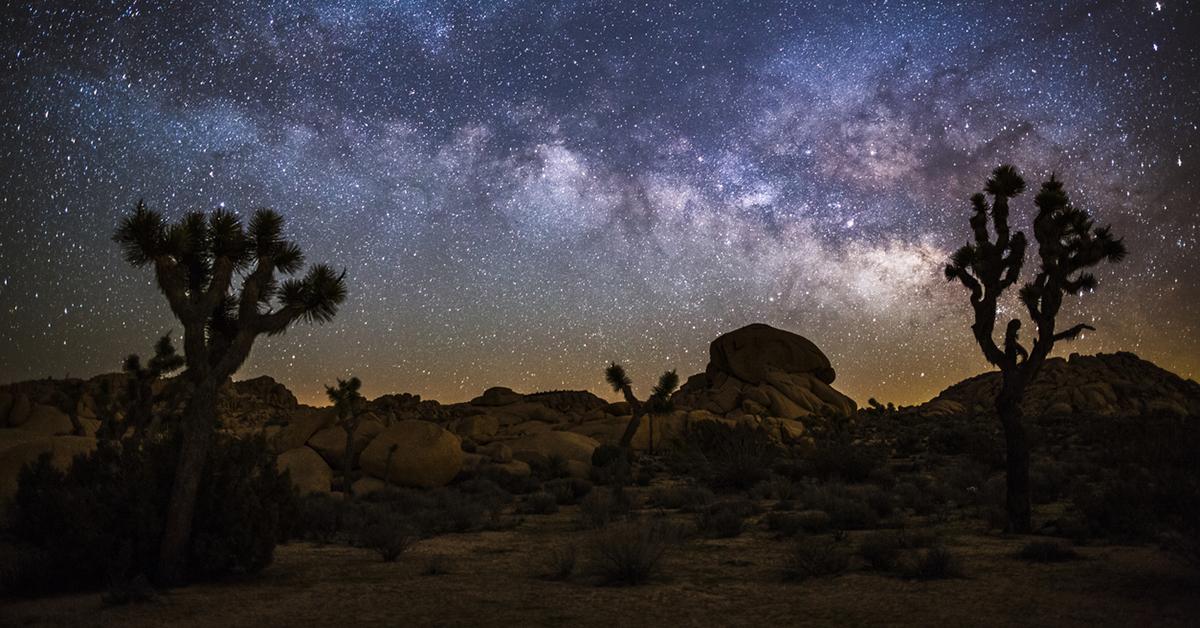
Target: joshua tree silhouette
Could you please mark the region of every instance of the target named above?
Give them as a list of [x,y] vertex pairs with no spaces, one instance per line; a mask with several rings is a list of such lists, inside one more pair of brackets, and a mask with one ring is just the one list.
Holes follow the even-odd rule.
[[[154,427],[153,405],[155,401],[154,384],[163,376],[184,367],[184,358],[177,353],[168,332],[155,344],[155,355],[143,366],[138,354],[131,354],[124,360],[123,371],[128,377],[123,399],[118,403],[117,391],[106,390],[107,403],[103,412],[102,423],[97,432],[98,438],[122,439],[131,426],[135,438],[140,438]],[[125,415],[123,420],[118,418],[116,405],[124,405]]]
[[613,362],[606,368],[605,375],[607,381],[615,392],[620,392],[630,407],[632,416],[620,440],[620,447],[629,448],[636,433],[640,426],[642,415],[647,414],[650,420],[649,451],[653,454],[653,416],[670,412],[673,407],[670,397],[678,386],[680,380],[675,370],[664,372],[660,377],[657,385],[653,388],[652,393],[645,403],[638,400],[632,391],[632,380],[621,365]]
[[[183,377],[191,393],[180,422],[182,443],[165,523],[158,576],[167,584],[183,581],[197,491],[216,425],[216,401],[219,386],[243,364],[259,334],[282,334],[294,320],[324,323],[332,319],[347,295],[343,277],[324,264],[312,265],[303,277],[277,281],[276,272],[291,276],[302,268],[304,258],[299,246],[282,238],[283,218],[271,209],[256,209],[246,229],[237,215],[225,210],[189,213],[177,223],[168,224],[160,212],[149,209],[140,200],[135,210],[122,220],[113,238],[122,248],[125,260],[137,268],[152,266],[159,291],[163,293],[175,317],[182,323],[186,370]],[[233,286],[235,274],[245,273],[239,290]]]
[[[1094,289],[1098,281],[1086,270],[1104,261],[1119,262],[1127,255],[1123,241],[1112,236],[1110,227],[1096,227],[1088,212],[1071,204],[1061,182],[1053,176],[1043,184],[1034,201],[1037,211],[1033,224],[1041,264],[1033,279],[1019,290],[1020,299],[1037,329],[1037,336],[1028,350],[1019,341],[1020,319],[1013,318],[1007,323],[1002,345],[997,345],[993,337],[1000,295],[1020,279],[1027,241],[1023,232],[1012,233],[1009,223],[1009,200],[1024,192],[1025,182],[1012,165],[996,167],[984,190],[992,199],[990,204],[983,192],[971,196],[973,213],[969,221],[975,240],[955,251],[945,269],[946,279],[960,281],[969,291],[974,314],[973,333],[986,359],[1002,371],[1002,385],[994,404],[1005,434],[1007,491],[1006,506],[1009,532],[1026,533],[1032,529],[1029,480],[1029,450],[1020,406],[1026,387],[1036,376],[1057,341],[1074,340],[1082,331],[1095,329],[1084,323],[1056,332],[1056,321],[1065,295],[1075,295]],[[996,239],[988,231],[989,216]]]
[[350,478],[354,451],[353,444],[353,438],[361,419],[365,403],[365,399],[359,391],[361,387],[361,381],[356,377],[352,377],[348,380],[338,379],[336,386],[326,386],[326,392],[328,397],[333,404],[338,417],[338,422],[346,433],[346,444],[342,464],[343,489],[347,498],[352,497],[352,486]]

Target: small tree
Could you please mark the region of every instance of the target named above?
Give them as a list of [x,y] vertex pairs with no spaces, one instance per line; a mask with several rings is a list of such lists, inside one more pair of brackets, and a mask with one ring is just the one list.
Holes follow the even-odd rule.
[[[652,390],[652,396],[644,403],[637,399],[632,390],[632,380],[621,365],[613,362],[606,369],[605,374],[606,380],[615,392],[620,392],[630,407],[631,418],[620,440],[620,446],[627,449],[631,447],[633,439],[640,426],[643,413],[662,414],[671,411],[670,397],[678,385],[678,376],[674,370],[663,373],[660,377],[658,385]],[[653,426],[651,421],[650,451],[653,452]]]
[[645,405],[645,409],[649,424],[649,435],[648,450],[652,455],[654,451],[653,428],[654,417],[669,413],[675,408],[671,396],[678,386],[679,378],[675,370],[671,370],[663,373],[660,377]]
[[[982,192],[971,197],[973,213],[969,221],[975,240],[955,251],[944,271],[948,281],[959,280],[969,291],[974,314],[973,333],[987,360],[1001,370],[1002,384],[995,405],[1006,439],[1007,530],[1023,534],[1032,530],[1028,445],[1020,407],[1026,387],[1036,376],[1057,341],[1073,340],[1083,331],[1095,328],[1082,323],[1058,332],[1055,324],[1065,295],[1076,295],[1096,288],[1096,277],[1086,270],[1104,261],[1119,262],[1127,252],[1122,240],[1113,237],[1109,226],[1096,228],[1088,212],[1072,205],[1062,183],[1052,176],[1035,196],[1036,214],[1033,225],[1041,263],[1035,277],[1020,289],[1020,298],[1038,331],[1032,347],[1027,350],[1019,341],[1020,319],[1014,318],[1007,323],[1002,345],[997,345],[993,337],[1000,295],[1020,279],[1027,242],[1023,232],[1011,233],[1008,201],[1023,192],[1026,184],[1014,167],[1005,164],[995,169],[984,190],[993,198],[990,203]],[[994,240],[988,226],[990,216]]]
[[[162,377],[183,367],[185,359],[178,355],[169,333],[160,338],[155,347],[155,354],[144,367],[138,354],[130,354],[123,363],[123,370],[127,377],[126,385],[123,397],[116,403],[118,396],[115,391],[108,391],[110,399],[103,412],[102,423],[97,433],[98,438],[122,439],[131,427],[134,438],[141,438],[154,427],[153,407],[155,402],[154,385]],[[116,406],[124,406],[124,420],[118,418]]]
[[[296,319],[319,323],[331,320],[347,295],[343,277],[324,264],[313,265],[302,278],[279,281],[275,273],[294,274],[302,268],[304,258],[299,246],[282,238],[283,219],[278,213],[263,208],[255,211],[246,229],[236,215],[221,208],[210,213],[192,212],[176,223],[168,224],[162,215],[139,202],[134,212],[123,219],[113,238],[122,248],[125,260],[137,268],[152,266],[157,284],[184,330],[185,380],[191,392],[180,423],[182,442],[162,539],[159,577],[169,584],[183,581],[197,493],[217,423],[216,406],[219,386],[234,374],[247,358],[258,336],[282,334]],[[234,287],[234,277],[244,272],[240,287]]]
[[338,418],[338,423],[346,433],[346,444],[342,464],[342,472],[344,488],[347,498],[352,497],[353,490],[350,477],[354,451],[353,442],[354,434],[359,425],[365,404],[365,400],[359,391],[361,387],[361,381],[356,377],[352,377],[348,380],[337,379],[337,386],[326,386],[326,392],[328,397],[333,404]]

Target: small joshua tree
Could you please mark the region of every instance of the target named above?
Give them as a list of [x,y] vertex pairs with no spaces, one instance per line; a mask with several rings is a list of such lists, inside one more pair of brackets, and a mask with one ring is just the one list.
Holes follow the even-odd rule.
[[[994,171],[984,190],[993,198],[990,203],[982,192],[971,197],[973,213],[969,221],[975,240],[954,252],[944,272],[949,281],[959,280],[969,291],[974,314],[973,333],[987,360],[1000,369],[1003,383],[994,403],[1006,437],[1007,530],[1023,534],[1032,530],[1028,445],[1020,407],[1027,385],[1035,378],[1057,341],[1071,340],[1092,326],[1082,323],[1057,332],[1056,321],[1065,295],[1075,295],[1095,289],[1097,280],[1088,270],[1103,261],[1120,262],[1127,252],[1122,240],[1114,238],[1109,227],[1096,227],[1088,212],[1072,205],[1062,184],[1053,176],[1043,184],[1034,201],[1037,211],[1033,224],[1041,264],[1034,278],[1020,289],[1019,296],[1038,332],[1029,350],[1019,341],[1020,319],[1013,318],[1007,323],[1001,346],[993,338],[1000,296],[1020,279],[1027,241],[1023,232],[1012,233],[1009,223],[1009,200],[1025,191],[1025,183],[1014,167],[1003,164]],[[994,235],[988,232],[989,217]]]
[[650,398],[644,403],[637,399],[632,390],[632,380],[621,365],[613,362],[606,368],[605,375],[607,381],[615,392],[620,392],[629,405],[632,416],[620,440],[620,446],[627,449],[631,447],[633,439],[640,426],[642,414],[651,414],[649,450],[653,451],[652,415],[668,413],[672,407],[670,396],[678,386],[679,378],[674,370],[663,373],[653,390]]
[[[182,374],[190,393],[180,424],[182,442],[166,518],[160,555],[160,578],[169,584],[183,581],[197,493],[217,423],[216,406],[219,386],[234,374],[247,358],[258,336],[282,334],[295,320],[322,323],[332,319],[347,295],[343,277],[324,264],[312,265],[303,277],[279,281],[276,274],[292,275],[301,269],[304,258],[299,246],[282,238],[283,218],[273,210],[257,209],[246,228],[234,213],[220,209],[207,214],[194,211],[175,224],[168,224],[162,215],[139,202],[134,212],[123,219],[113,238],[122,248],[125,260],[137,268],[152,266],[158,288],[166,298],[174,316],[182,323],[186,371]],[[234,286],[234,277],[242,274],[241,286]]]
[[[154,427],[153,405],[155,401],[154,384],[162,377],[183,367],[184,363],[183,357],[177,354],[169,333],[160,338],[155,347],[155,354],[144,367],[138,354],[130,354],[123,363],[123,370],[127,377],[126,387],[122,401],[125,409],[124,420],[118,419],[113,403],[108,404],[102,425],[97,432],[98,438],[121,439],[132,426],[134,438],[141,438]],[[116,397],[113,391],[109,391],[111,397]]]
[[337,379],[337,386],[326,386],[326,392],[328,397],[333,404],[338,418],[338,423],[346,433],[346,444],[342,464],[342,474],[345,493],[347,498],[352,497],[353,490],[350,477],[354,451],[353,442],[354,434],[358,427],[362,416],[365,400],[359,391],[361,387],[361,381],[356,377],[352,377],[348,380]]

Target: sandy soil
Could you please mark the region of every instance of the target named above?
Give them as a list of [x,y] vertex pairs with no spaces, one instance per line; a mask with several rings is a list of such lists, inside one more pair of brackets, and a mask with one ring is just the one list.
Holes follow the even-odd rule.
[[[964,578],[922,582],[856,569],[837,577],[788,584],[780,579],[780,565],[789,542],[777,539],[757,525],[736,539],[691,539],[671,548],[660,574],[649,584],[638,587],[600,587],[586,571],[586,549],[580,549],[580,572],[564,583],[540,579],[550,548],[574,544],[585,548],[589,533],[578,526],[575,506],[553,515],[531,516],[513,530],[444,536],[422,541],[395,563],[383,563],[371,550],[297,543],[279,547],[275,563],[258,576],[176,590],[149,603],[106,609],[98,594],[0,602],[0,626],[252,626],[259,628],[274,626],[758,626],[785,625],[854,626],[866,625],[953,626],[1195,626],[1200,624],[1200,578],[1152,547],[1099,546],[1078,548],[1082,560],[1052,564],[1031,564],[1010,557],[1027,539],[998,537],[951,524],[943,527],[948,546],[963,559]],[[424,575],[431,560],[440,560],[449,573]]]

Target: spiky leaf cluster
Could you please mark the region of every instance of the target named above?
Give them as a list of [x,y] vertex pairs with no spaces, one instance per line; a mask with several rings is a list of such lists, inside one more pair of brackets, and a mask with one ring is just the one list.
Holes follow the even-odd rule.
[[[331,320],[346,297],[345,277],[323,264],[312,265],[302,277],[292,277],[280,282],[276,274],[293,275],[302,269],[305,257],[297,245],[283,237],[283,217],[269,209],[256,209],[246,226],[232,211],[192,212],[173,224],[165,220],[162,214],[139,202],[134,212],[122,220],[114,237],[127,261],[136,267],[153,266],[158,286],[185,329],[185,345],[189,371],[214,369],[226,376],[238,368],[256,335],[282,333],[293,321],[324,322]],[[240,277],[240,287],[234,287]]]

